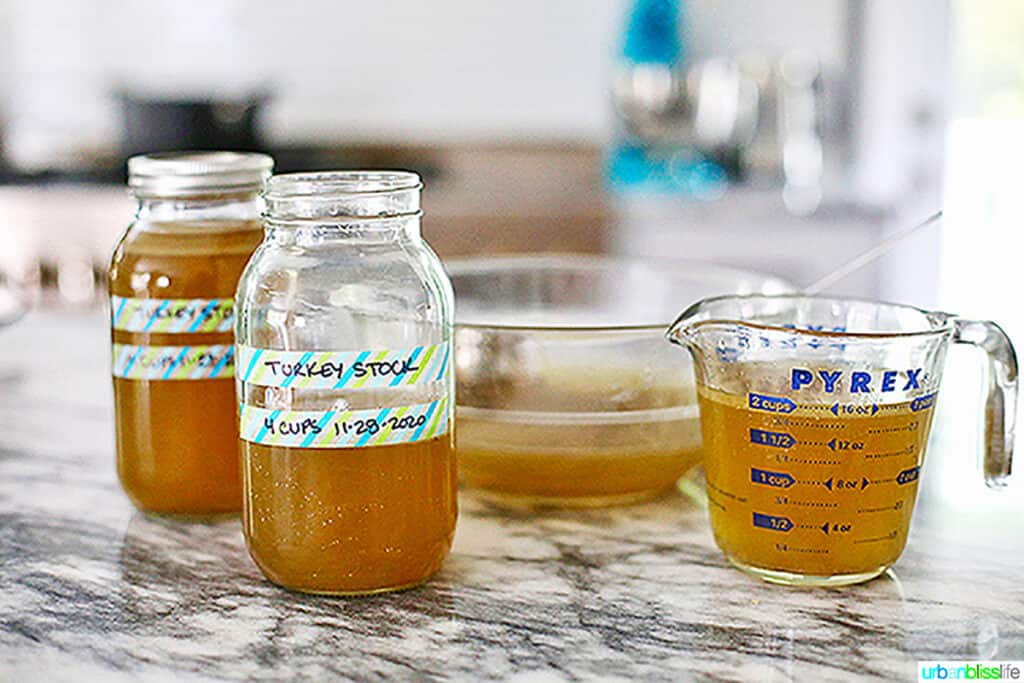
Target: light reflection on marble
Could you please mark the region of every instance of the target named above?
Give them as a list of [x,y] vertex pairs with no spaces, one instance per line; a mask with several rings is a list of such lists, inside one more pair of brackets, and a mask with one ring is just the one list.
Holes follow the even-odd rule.
[[575,512],[506,510],[466,494],[452,556],[436,579],[416,590],[387,596],[344,600],[291,594],[268,583],[248,559],[237,521],[206,525],[153,519],[135,512],[118,488],[113,469],[110,403],[102,320],[35,317],[0,337],[2,353],[31,369],[0,398],[0,680],[135,681],[430,678],[571,680],[575,678],[761,680],[913,679],[915,659],[1024,658],[1024,517],[966,510],[955,518],[920,507],[907,551],[892,574],[863,585],[840,589],[800,590],[766,585],[727,566],[711,539],[704,512],[678,496],[626,509]]

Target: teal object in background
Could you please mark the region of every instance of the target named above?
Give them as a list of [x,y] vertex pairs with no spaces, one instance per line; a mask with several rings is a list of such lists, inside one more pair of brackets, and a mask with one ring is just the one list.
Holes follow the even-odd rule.
[[[606,175],[610,190],[626,193],[667,194],[704,199],[720,197],[728,185],[727,175],[721,166],[692,147],[658,140],[628,139],[623,135],[612,144],[607,162]],[[618,67],[623,69],[680,72],[687,58],[682,22],[684,8],[679,0],[634,0],[628,15]]]
[[635,64],[654,64],[675,65],[685,58],[681,27],[682,10],[678,0],[635,0],[629,15],[621,56],[625,62]]
[[729,184],[727,174],[721,166],[698,152],[687,148],[650,150],[644,147],[620,141],[611,151],[607,163],[606,172],[610,189],[617,192],[638,192],[646,194],[669,194],[707,200],[720,198]]

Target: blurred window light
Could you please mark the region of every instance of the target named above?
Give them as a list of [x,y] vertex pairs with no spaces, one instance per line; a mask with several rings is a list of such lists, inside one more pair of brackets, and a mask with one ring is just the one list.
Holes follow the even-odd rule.
[[955,0],[954,15],[957,45],[956,66],[958,78],[954,114],[990,118],[1024,118],[1024,4],[1018,0]]
[[[1019,161],[1024,155],[1024,4],[1018,0],[954,0],[954,86],[951,90],[950,121],[947,131],[948,159],[944,195],[946,221],[943,227],[940,300],[943,307],[969,317],[995,319],[1020,347],[1024,341],[1024,308],[1020,304],[1018,273],[1020,269],[1019,235],[1024,209],[1021,202]],[[935,469],[934,485],[944,500],[954,500],[965,506],[984,501],[987,509],[996,504],[1021,510],[1024,502],[990,495],[981,484],[963,484],[976,478],[976,463],[967,455],[977,448],[977,432],[958,429],[956,420],[946,420],[945,435],[955,446],[945,450],[956,456]],[[974,358],[948,363],[949,383],[967,388],[978,381]],[[1024,419],[1024,411],[1018,410],[1018,420]]]

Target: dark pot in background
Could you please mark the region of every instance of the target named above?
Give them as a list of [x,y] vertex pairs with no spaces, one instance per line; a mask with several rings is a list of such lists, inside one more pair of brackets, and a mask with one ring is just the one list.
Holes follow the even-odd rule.
[[170,98],[122,91],[116,94],[122,110],[121,153],[125,157],[157,151],[222,149],[244,151],[257,151],[262,149],[259,131],[259,118],[263,108],[269,99],[269,95],[261,93],[234,99],[196,98]]

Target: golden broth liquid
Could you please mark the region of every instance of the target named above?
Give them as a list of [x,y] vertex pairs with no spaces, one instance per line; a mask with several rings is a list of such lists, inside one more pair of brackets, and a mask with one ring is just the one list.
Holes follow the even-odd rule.
[[[206,515],[239,511],[242,503],[238,453],[237,403],[233,378],[152,381],[114,377],[114,392],[118,475],[123,487],[136,506],[145,511],[165,514]],[[110,294],[123,297],[166,299],[233,298],[239,277],[250,256],[262,240],[263,232],[259,222],[221,222],[132,232],[116,248],[110,272]],[[234,344],[233,332],[182,334],[114,331],[113,343],[156,346]]]
[[[637,387],[626,401],[608,410],[608,396],[596,388],[554,381],[537,392],[547,398],[538,398],[533,411],[481,409],[460,405],[456,411],[456,430],[460,480],[468,486],[520,501],[581,506],[626,503],[656,496],[673,487],[678,479],[701,460],[699,421],[691,388],[669,386]],[[576,406],[580,412],[544,412],[548,407]]]
[[698,390],[704,443],[704,464],[711,522],[717,544],[738,565],[816,577],[876,573],[893,563],[904,549],[932,416],[932,407],[911,410],[911,402],[879,406],[874,415],[870,405],[853,408],[853,414],[835,416],[830,405],[802,406],[785,415],[749,408],[747,395],[728,394],[701,386]]
[[279,585],[306,592],[332,594],[354,594],[401,589],[421,583],[437,571],[451,546],[457,517],[457,493],[454,449],[451,431],[443,436],[414,443],[338,449],[292,448],[242,442],[242,461],[245,491],[244,530],[251,556],[267,577]]

